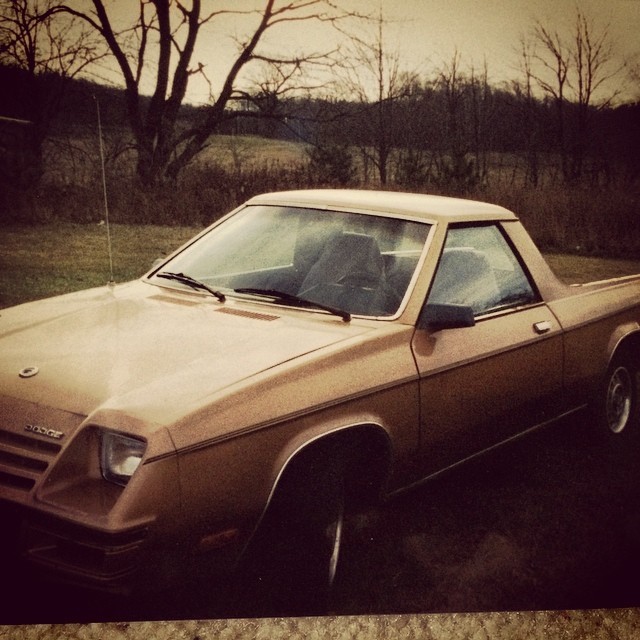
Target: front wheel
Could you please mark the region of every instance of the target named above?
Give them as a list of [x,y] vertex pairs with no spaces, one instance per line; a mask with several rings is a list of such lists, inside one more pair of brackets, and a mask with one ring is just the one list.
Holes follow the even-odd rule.
[[639,417],[638,412],[638,364],[631,353],[615,357],[608,369],[603,387],[600,411],[600,422],[609,433],[616,434],[628,433],[637,425]]
[[288,472],[276,492],[258,532],[244,561],[245,587],[243,597],[252,601],[261,616],[288,615],[321,615],[327,613],[333,584],[336,576],[343,534],[345,510],[345,489],[343,465],[339,461],[314,459],[298,465]]

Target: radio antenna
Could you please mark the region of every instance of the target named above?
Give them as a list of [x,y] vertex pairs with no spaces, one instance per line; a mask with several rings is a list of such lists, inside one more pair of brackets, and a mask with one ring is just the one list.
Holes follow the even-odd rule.
[[109,262],[109,268],[110,278],[108,284],[111,286],[115,284],[114,278],[112,246],[109,219],[108,199],[107,196],[106,180],[104,152],[101,119],[100,106],[97,96],[93,95],[96,105],[100,155],[103,193],[105,217],[105,221],[107,237]]

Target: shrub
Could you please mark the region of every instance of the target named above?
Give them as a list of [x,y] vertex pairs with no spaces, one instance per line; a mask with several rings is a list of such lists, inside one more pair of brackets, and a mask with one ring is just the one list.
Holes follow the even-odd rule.
[[[456,179],[451,175],[449,180],[429,181],[428,168],[420,154],[399,154],[394,183],[386,187],[477,199],[503,205],[519,216],[536,242],[544,250],[616,257],[640,258],[640,215],[637,204],[640,199],[640,186],[628,183],[606,187],[556,184],[546,181],[535,187],[508,177],[508,172],[495,170],[488,183],[479,184],[471,179],[473,166],[466,162],[459,165]],[[252,140],[241,162],[225,162],[216,154],[209,162],[202,160],[187,167],[177,182],[143,189],[122,164],[112,163],[107,166],[107,191],[110,220],[117,223],[154,224],[177,226],[205,226],[252,196],[263,192],[323,186],[358,186],[363,172],[357,170],[349,150],[345,145],[335,144],[312,148],[306,160],[302,150],[298,159],[283,162],[275,154],[256,160],[264,142]],[[0,187],[0,224],[34,224],[52,221],[91,223],[105,219],[102,180],[94,166],[92,170],[72,172],[66,169],[61,175],[52,170],[38,186],[24,191],[11,184]],[[504,154],[496,160],[504,162]]]
[[395,180],[398,185],[412,189],[419,188],[423,188],[429,181],[429,167],[422,152],[414,149],[407,149],[399,154],[396,167],[395,176]]
[[348,146],[335,143],[313,146],[309,151],[309,164],[308,169],[311,183],[323,184],[331,186],[346,186],[355,178],[355,172],[353,164],[353,158]]

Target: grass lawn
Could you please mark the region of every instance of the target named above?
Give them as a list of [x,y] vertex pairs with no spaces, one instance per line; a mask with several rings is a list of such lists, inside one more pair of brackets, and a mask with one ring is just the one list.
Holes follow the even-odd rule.
[[544,254],[549,265],[558,277],[567,283],[581,283],[636,274],[640,272],[640,260],[589,257],[564,254]]
[[[43,226],[24,226],[0,229],[0,308],[32,300],[106,284],[110,278],[107,237],[104,225],[51,224]],[[122,282],[137,278],[149,270],[154,260],[169,253],[194,235],[199,229],[194,228],[153,226],[111,225],[112,246],[115,282]]]
[[[101,225],[52,224],[41,226],[19,226],[0,229],[0,307],[6,307],[28,301],[68,292],[106,284],[109,279],[109,264],[105,226]],[[149,270],[154,260],[166,255],[197,233],[199,229],[191,227],[176,227],[129,225],[111,225],[114,272],[114,281],[122,282],[137,278]],[[551,254],[546,256],[555,273],[567,282],[584,282],[640,272],[640,261],[595,258],[579,256]]]

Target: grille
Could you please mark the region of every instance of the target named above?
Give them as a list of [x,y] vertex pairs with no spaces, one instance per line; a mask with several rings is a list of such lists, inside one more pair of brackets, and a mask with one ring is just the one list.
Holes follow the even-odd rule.
[[38,438],[0,430],[0,486],[5,486],[24,491],[29,491],[34,487],[40,476],[44,473],[61,449],[61,445]]

